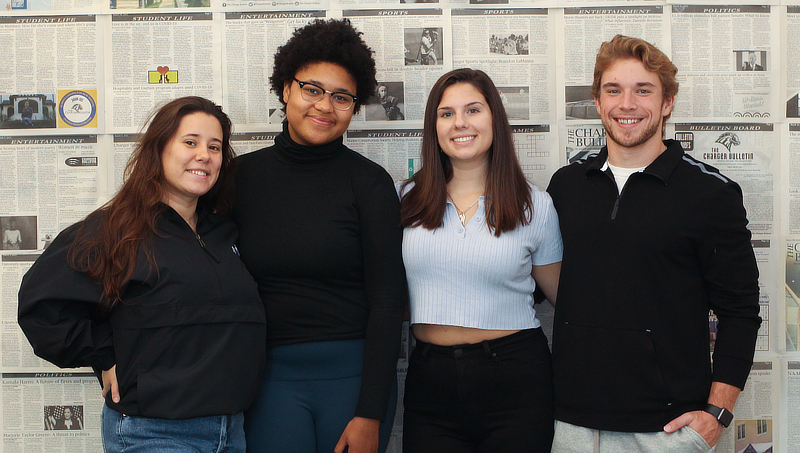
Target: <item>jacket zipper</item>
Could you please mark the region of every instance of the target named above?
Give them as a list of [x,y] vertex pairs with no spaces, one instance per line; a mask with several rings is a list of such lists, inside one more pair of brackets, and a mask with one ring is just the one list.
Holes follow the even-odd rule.
[[616,184],[616,180],[610,172],[610,169],[606,169],[608,170],[602,172],[609,178],[614,186],[617,190],[617,193],[614,205],[612,211],[610,219],[615,220],[618,210],[621,196],[624,191],[624,187],[620,191]]
[[203,240],[199,234],[195,232],[195,236],[202,249],[217,263],[221,262],[206,246]]

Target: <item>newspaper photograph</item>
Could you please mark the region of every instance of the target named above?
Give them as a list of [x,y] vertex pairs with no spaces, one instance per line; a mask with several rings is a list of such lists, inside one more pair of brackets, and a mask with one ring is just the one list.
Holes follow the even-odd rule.
[[4,43],[0,52],[4,69],[0,73],[0,128],[3,134],[30,134],[34,129],[37,133],[96,132],[102,128],[101,110],[97,107],[102,100],[102,29],[96,15],[66,15],[62,16],[10,16],[0,17],[0,38]]
[[183,13],[144,14],[137,13],[112,15],[110,24],[105,33],[106,40],[111,43],[106,47],[106,85],[111,87],[105,105],[108,118],[106,125],[108,131],[116,133],[136,133],[149,114],[160,102],[184,96],[194,95],[216,100],[222,99],[221,60],[218,50],[220,41],[219,27],[211,12],[187,12]]
[[482,70],[490,76],[499,90],[510,121],[551,121],[555,119],[555,84],[556,72],[554,28],[555,21],[546,8],[502,8],[484,9],[472,8],[468,9],[454,9],[451,16],[453,51],[453,68],[468,67]]
[[780,57],[775,52],[779,27],[779,8],[768,5],[671,5],[672,47],[672,61],[679,69],[680,95],[675,99],[674,116],[692,118],[767,118],[779,116],[774,94],[779,82]]

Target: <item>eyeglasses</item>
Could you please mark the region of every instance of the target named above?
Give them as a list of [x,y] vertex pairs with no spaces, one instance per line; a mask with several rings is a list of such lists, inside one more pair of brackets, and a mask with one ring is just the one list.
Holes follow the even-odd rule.
[[331,104],[335,109],[344,111],[349,110],[354,103],[358,98],[348,93],[342,92],[334,92],[328,91],[317,85],[307,82],[300,81],[295,78],[293,79],[300,85],[302,98],[309,102],[316,103],[323,99],[325,93],[330,94],[330,100]]

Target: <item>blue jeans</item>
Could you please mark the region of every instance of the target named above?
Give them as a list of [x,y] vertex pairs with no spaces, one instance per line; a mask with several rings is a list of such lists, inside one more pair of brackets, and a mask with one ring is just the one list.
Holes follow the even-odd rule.
[[245,453],[245,440],[243,428],[243,414],[201,417],[182,420],[173,420],[132,416],[126,416],[104,405],[102,412],[102,436],[104,453],[196,453],[200,452],[229,453]]

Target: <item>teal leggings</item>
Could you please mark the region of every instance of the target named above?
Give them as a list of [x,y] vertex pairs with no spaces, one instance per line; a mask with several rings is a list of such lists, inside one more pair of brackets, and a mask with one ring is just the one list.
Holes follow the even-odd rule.
[[[344,429],[354,416],[360,389],[364,350],[364,340],[349,340],[298,344],[276,347],[269,351],[265,373],[256,402],[245,414],[245,432],[248,452],[259,453],[332,453]],[[396,380],[385,421],[381,423],[379,453],[384,452],[387,446],[396,408],[397,392]]]

